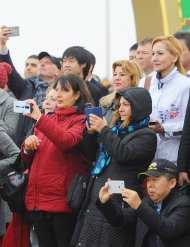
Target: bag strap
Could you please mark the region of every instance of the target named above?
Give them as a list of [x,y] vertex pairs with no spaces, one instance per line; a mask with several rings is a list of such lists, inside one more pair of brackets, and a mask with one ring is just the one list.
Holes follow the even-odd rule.
[[80,210],[78,218],[83,215],[83,213],[86,209],[90,200],[90,197],[93,185],[96,178],[95,176],[91,176],[89,180],[87,188],[86,195],[84,202],[83,202],[81,210]]
[[144,86],[144,88],[148,90],[149,92],[151,82],[152,76],[146,76]]

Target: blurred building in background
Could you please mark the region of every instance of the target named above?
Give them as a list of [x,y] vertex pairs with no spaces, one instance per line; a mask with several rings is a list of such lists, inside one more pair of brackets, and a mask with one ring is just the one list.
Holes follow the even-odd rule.
[[171,34],[178,30],[190,30],[190,0],[136,0],[132,0],[133,6],[134,15],[136,26],[136,30],[137,42],[145,37],[154,37],[160,35],[166,35]]

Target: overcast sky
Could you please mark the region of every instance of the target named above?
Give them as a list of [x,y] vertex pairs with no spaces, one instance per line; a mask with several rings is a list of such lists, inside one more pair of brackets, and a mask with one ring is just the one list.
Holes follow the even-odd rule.
[[[70,46],[77,45],[83,46],[92,52],[96,56],[97,62],[94,72],[104,79],[109,72],[109,79],[111,76],[111,66],[112,62],[118,59],[127,59],[129,47],[136,42],[136,36],[134,20],[131,0],[35,0],[30,1],[24,0],[7,0],[1,2],[0,26],[4,25],[11,26],[20,26],[20,36],[9,38],[8,45],[13,61],[18,71],[22,73],[26,57],[32,54],[37,54],[42,51],[46,51],[56,56],[62,56],[63,51]],[[109,11],[105,10],[109,1]],[[107,17],[109,12],[109,22]],[[109,59],[109,68],[107,66]]]

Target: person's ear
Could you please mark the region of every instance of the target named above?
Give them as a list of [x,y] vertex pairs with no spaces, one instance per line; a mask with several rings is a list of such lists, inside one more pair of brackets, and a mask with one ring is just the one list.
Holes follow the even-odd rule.
[[76,102],[79,98],[80,96],[80,91],[77,91],[75,94],[74,98]]
[[178,181],[174,178],[169,181],[169,185],[170,189],[172,189],[176,186],[177,182]]
[[56,76],[60,75],[61,71],[60,69],[56,68],[55,71],[55,76]]
[[172,60],[174,64],[175,64],[179,57],[177,55],[173,55],[173,59]]
[[83,70],[86,66],[86,63],[80,65]]

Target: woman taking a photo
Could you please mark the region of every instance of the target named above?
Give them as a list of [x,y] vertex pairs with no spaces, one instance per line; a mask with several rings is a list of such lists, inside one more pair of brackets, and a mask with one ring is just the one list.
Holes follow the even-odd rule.
[[[116,109],[114,113],[110,128],[107,124],[108,121],[90,113],[90,118],[91,128],[87,127],[83,142],[85,155],[90,161],[95,161],[95,165],[91,173],[92,174],[91,181],[93,180],[92,187],[88,196],[88,204],[85,209],[79,216],[72,240],[73,246],[81,246],[102,247],[109,246],[116,247],[132,246],[132,237],[133,233],[126,234],[121,227],[116,228],[111,226],[95,206],[95,202],[98,196],[100,188],[104,185],[108,178],[115,180],[124,180],[126,187],[137,191],[143,197],[141,186],[142,181],[137,180],[139,171],[145,171],[155,155],[156,145],[156,136],[154,132],[148,128],[149,118],[152,108],[152,104],[150,94],[146,89],[140,88],[129,88],[123,90],[116,94]],[[121,196],[114,196],[113,199],[120,204],[122,199]]]
[[34,135],[28,137],[25,141],[22,147],[22,159],[28,164],[32,164],[30,172],[29,180],[25,199],[26,207],[31,219],[33,220],[34,228],[38,238],[40,247],[68,247],[76,221],[76,216],[67,205],[67,192],[73,177],[77,173],[85,173],[88,165],[81,151],[82,134],[85,126],[83,122],[85,118],[84,111],[85,104],[91,102],[91,98],[85,83],[82,79],[75,75],[70,74],[66,76],[62,76],[58,78],[53,87],[57,93],[56,98],[57,109],[55,109],[55,113],[50,115],[45,115],[41,113],[35,101],[30,99],[26,102],[32,105],[32,114],[25,114],[38,121],[35,125]]

